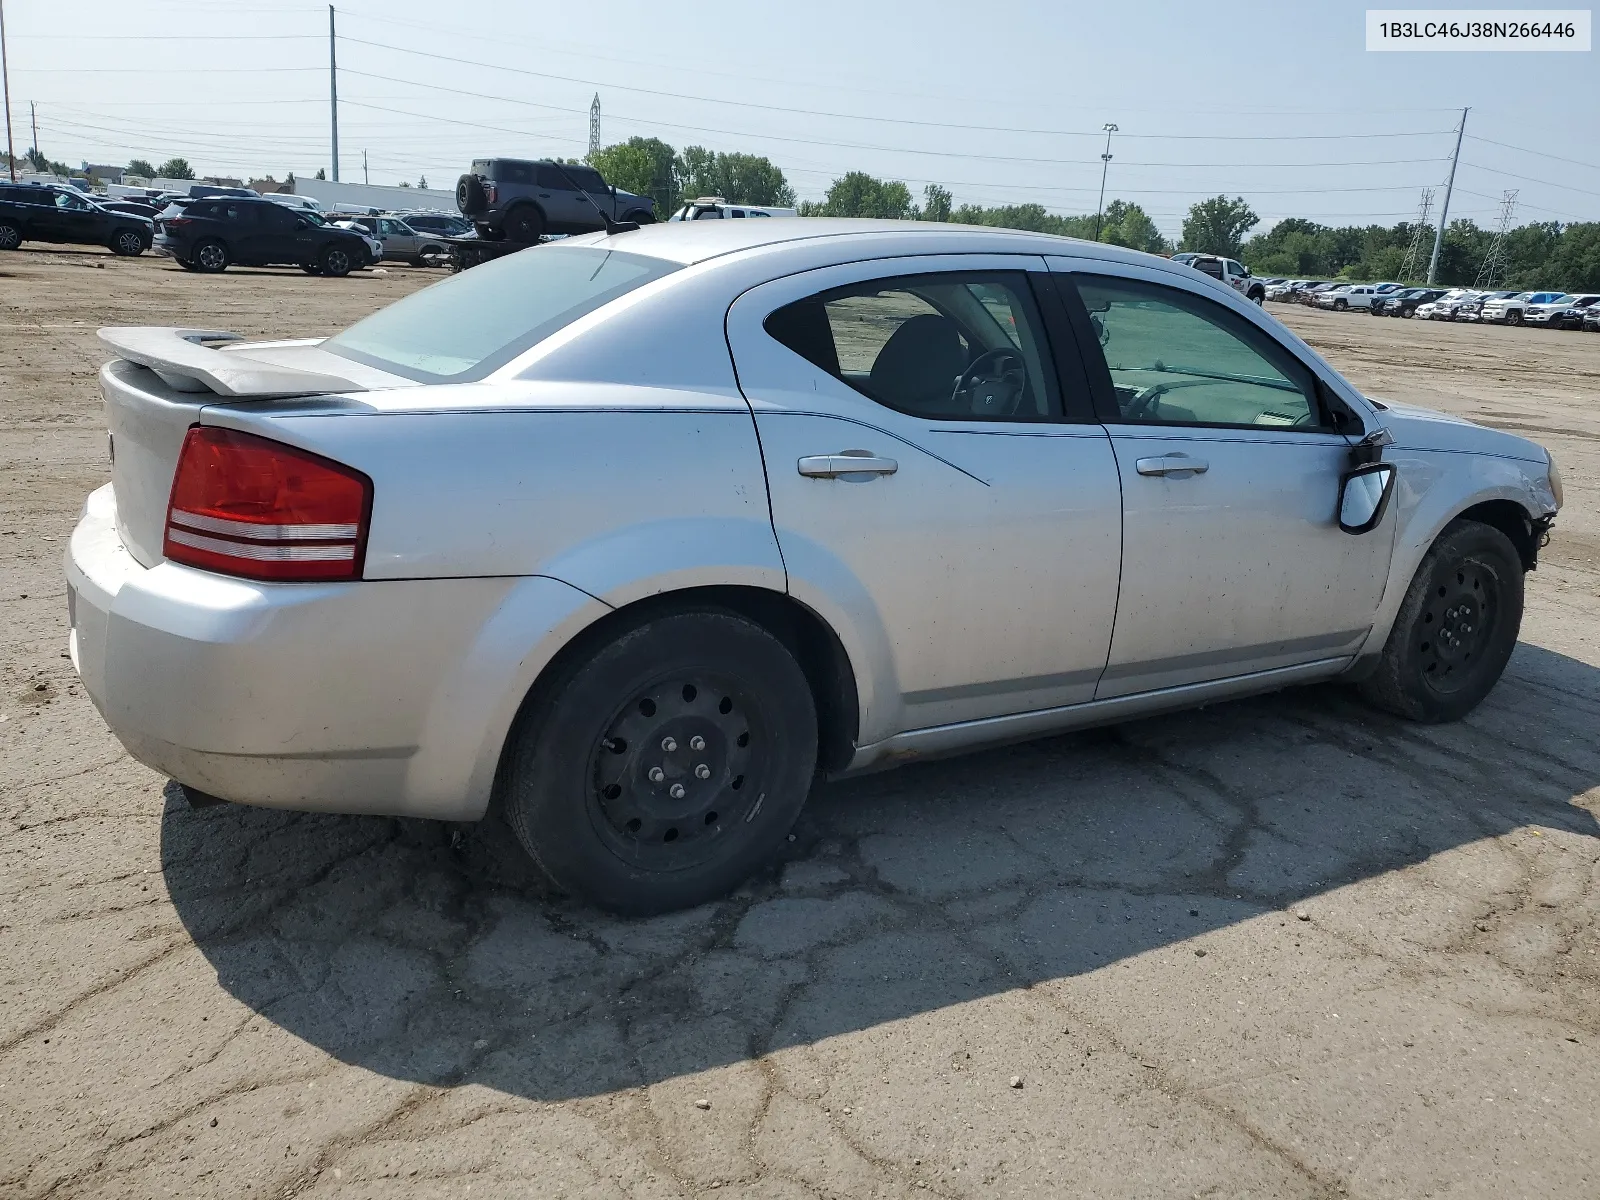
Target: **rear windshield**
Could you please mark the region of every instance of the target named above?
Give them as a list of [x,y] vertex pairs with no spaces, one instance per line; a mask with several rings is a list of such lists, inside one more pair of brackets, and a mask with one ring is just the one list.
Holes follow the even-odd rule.
[[426,382],[464,382],[482,378],[557,331],[610,301],[678,269],[678,263],[590,247],[539,247],[516,252],[454,275],[375,313],[322,344],[324,349],[408,378]]

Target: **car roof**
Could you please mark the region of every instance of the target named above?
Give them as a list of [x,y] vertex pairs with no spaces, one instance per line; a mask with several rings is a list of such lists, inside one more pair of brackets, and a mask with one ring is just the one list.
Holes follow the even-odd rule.
[[558,245],[600,245],[689,265],[740,252],[788,246],[799,242],[873,237],[877,243],[866,257],[891,257],[896,254],[967,253],[1053,254],[1172,269],[1170,259],[1107,244],[1026,231],[914,221],[798,217],[756,222],[717,221],[656,223],[618,234],[592,233],[563,239]]

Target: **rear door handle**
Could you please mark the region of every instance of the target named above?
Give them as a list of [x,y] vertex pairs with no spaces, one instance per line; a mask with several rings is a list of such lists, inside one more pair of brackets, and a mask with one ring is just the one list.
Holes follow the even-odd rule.
[[1206,461],[1190,457],[1180,452],[1163,456],[1137,459],[1135,463],[1136,470],[1140,475],[1151,476],[1164,476],[1173,474],[1194,475],[1202,474],[1209,470],[1209,465]]
[[846,450],[834,454],[801,457],[797,463],[797,469],[802,476],[817,478],[835,478],[840,476],[856,474],[891,475],[898,471],[898,462],[891,458],[877,456],[865,450]]

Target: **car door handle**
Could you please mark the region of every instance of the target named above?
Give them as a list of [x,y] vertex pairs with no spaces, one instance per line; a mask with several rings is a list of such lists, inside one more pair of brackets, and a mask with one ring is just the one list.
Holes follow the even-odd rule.
[[863,450],[847,450],[834,454],[801,457],[796,464],[800,475],[815,478],[834,478],[842,475],[859,474],[892,475],[898,470],[898,462],[891,458],[877,456]]
[[1202,474],[1209,470],[1209,465],[1206,461],[1189,457],[1182,452],[1158,457],[1140,458],[1135,461],[1136,470],[1140,475],[1151,476],[1165,476],[1171,474]]

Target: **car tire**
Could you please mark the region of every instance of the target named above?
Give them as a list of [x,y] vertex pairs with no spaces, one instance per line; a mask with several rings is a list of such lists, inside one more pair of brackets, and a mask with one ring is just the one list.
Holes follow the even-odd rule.
[[1348,310],[1348,302],[1342,298],[1334,300],[1333,307],[1336,311],[1342,312]]
[[1385,711],[1423,723],[1455,721],[1466,715],[1486,697],[1498,681],[1516,645],[1523,611],[1524,568],[1518,551],[1504,532],[1479,522],[1458,519],[1445,529],[1424,557],[1405,596],[1375,672],[1358,686],[1366,701]]
[[1259,306],[1264,305],[1265,296],[1264,291],[1258,289],[1249,293],[1247,298]]
[[543,235],[545,228],[545,219],[543,213],[531,204],[523,204],[515,207],[508,213],[504,223],[504,234],[509,240],[526,243],[537,242]]
[[576,656],[533,693],[508,744],[500,804],[519,841],[556,887],[616,913],[649,915],[697,905],[724,895],[779,850],[807,798],[817,756],[817,717],[804,672],[784,644],[760,626],[730,611],[704,610],[653,617],[625,630],[588,656]]
[[137,256],[143,253],[145,246],[144,238],[137,230],[125,229],[117,232],[112,238],[108,247],[116,254],[120,256]]
[[216,239],[208,239],[197,244],[191,252],[190,261],[196,270],[205,273],[219,273],[226,270],[231,261],[227,248],[224,243]]
[[10,222],[0,222],[0,251],[12,251],[18,249],[23,239],[21,227]]
[[1505,322],[1509,325],[1521,325],[1523,322],[1523,313],[1519,310],[1511,310],[1506,313]]
[[655,223],[656,219],[652,212],[637,209],[627,212],[621,219],[626,222],[632,222],[642,226]]
[[317,264],[319,273],[324,276],[338,278],[346,276],[355,268],[355,262],[351,252],[338,245],[331,245],[325,248]]

